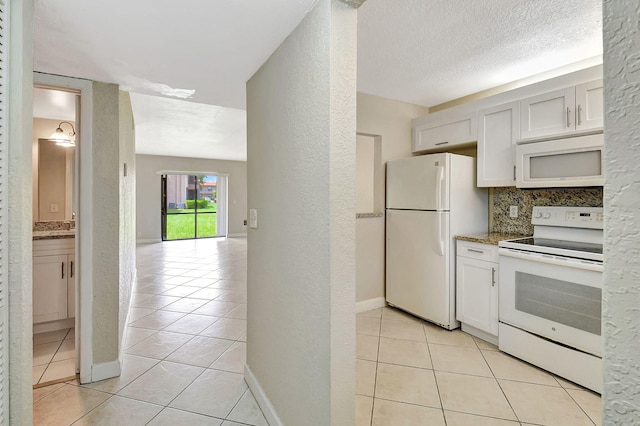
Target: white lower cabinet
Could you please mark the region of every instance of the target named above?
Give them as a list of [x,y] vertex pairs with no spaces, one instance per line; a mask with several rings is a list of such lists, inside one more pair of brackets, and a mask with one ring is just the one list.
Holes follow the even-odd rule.
[[74,238],[70,239],[50,240],[37,240],[33,242],[33,324],[75,317],[75,267]]
[[463,325],[463,330],[497,345],[498,329],[498,307],[499,289],[498,284],[499,270],[498,247],[494,245],[483,244],[458,240],[457,245],[456,270],[456,317]]

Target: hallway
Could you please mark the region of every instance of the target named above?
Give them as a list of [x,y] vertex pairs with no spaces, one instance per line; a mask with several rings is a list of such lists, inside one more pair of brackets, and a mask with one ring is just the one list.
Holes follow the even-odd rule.
[[76,380],[34,390],[34,425],[93,425],[97,424],[130,425],[167,425],[190,424],[223,426],[244,425],[268,425],[243,378],[246,344],[246,238],[175,241],[137,246],[137,281],[133,290],[122,360],[122,373],[120,377],[80,387]]

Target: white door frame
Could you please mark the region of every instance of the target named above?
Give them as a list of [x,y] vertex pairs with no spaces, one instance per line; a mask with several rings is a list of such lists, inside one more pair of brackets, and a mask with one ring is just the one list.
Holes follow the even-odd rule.
[[77,148],[76,174],[78,181],[78,214],[76,222],[76,239],[75,261],[77,266],[76,293],[76,344],[81,383],[89,383],[92,377],[93,351],[92,343],[93,335],[92,325],[93,269],[93,219],[91,191],[93,180],[93,172],[91,167],[83,167],[82,164],[91,164],[93,152],[92,143],[92,114],[93,110],[92,81],[35,72],[33,73],[34,86],[62,90],[66,89],[80,93],[80,126],[76,126],[78,144]]

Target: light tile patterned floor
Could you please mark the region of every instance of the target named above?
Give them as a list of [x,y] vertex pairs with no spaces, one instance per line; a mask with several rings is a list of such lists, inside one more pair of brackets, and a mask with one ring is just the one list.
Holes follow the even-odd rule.
[[[83,386],[70,382],[34,390],[34,419],[36,425],[107,425],[267,425],[266,421],[242,377],[246,346],[246,239],[208,239],[144,245],[138,247],[138,281],[135,286],[124,352],[123,369],[121,377]],[[451,426],[480,425],[600,425],[600,396],[500,352],[495,347],[458,330],[449,332],[389,308],[383,308],[357,315],[356,425],[444,425]]]
[[33,337],[33,385],[46,383],[69,378],[75,376],[76,369],[75,364],[75,337],[74,328],[35,334]]
[[138,269],[124,346],[123,367],[121,377],[81,386],[75,380],[34,390],[34,424],[39,425],[180,425],[187,424],[227,426],[238,425],[268,425],[243,378],[246,348],[246,238],[181,241],[142,245],[137,250]]
[[382,308],[357,315],[356,426],[444,425],[450,426],[517,425],[601,425],[600,396],[501,352],[494,346],[458,330],[450,332],[391,308]]

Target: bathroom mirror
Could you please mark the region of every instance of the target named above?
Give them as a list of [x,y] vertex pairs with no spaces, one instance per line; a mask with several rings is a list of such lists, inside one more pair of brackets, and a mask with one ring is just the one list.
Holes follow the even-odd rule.
[[38,139],[38,155],[37,180],[38,184],[37,193],[37,216],[33,219],[38,221],[73,220],[73,184],[75,153],[75,148],[63,147],[47,139]]

